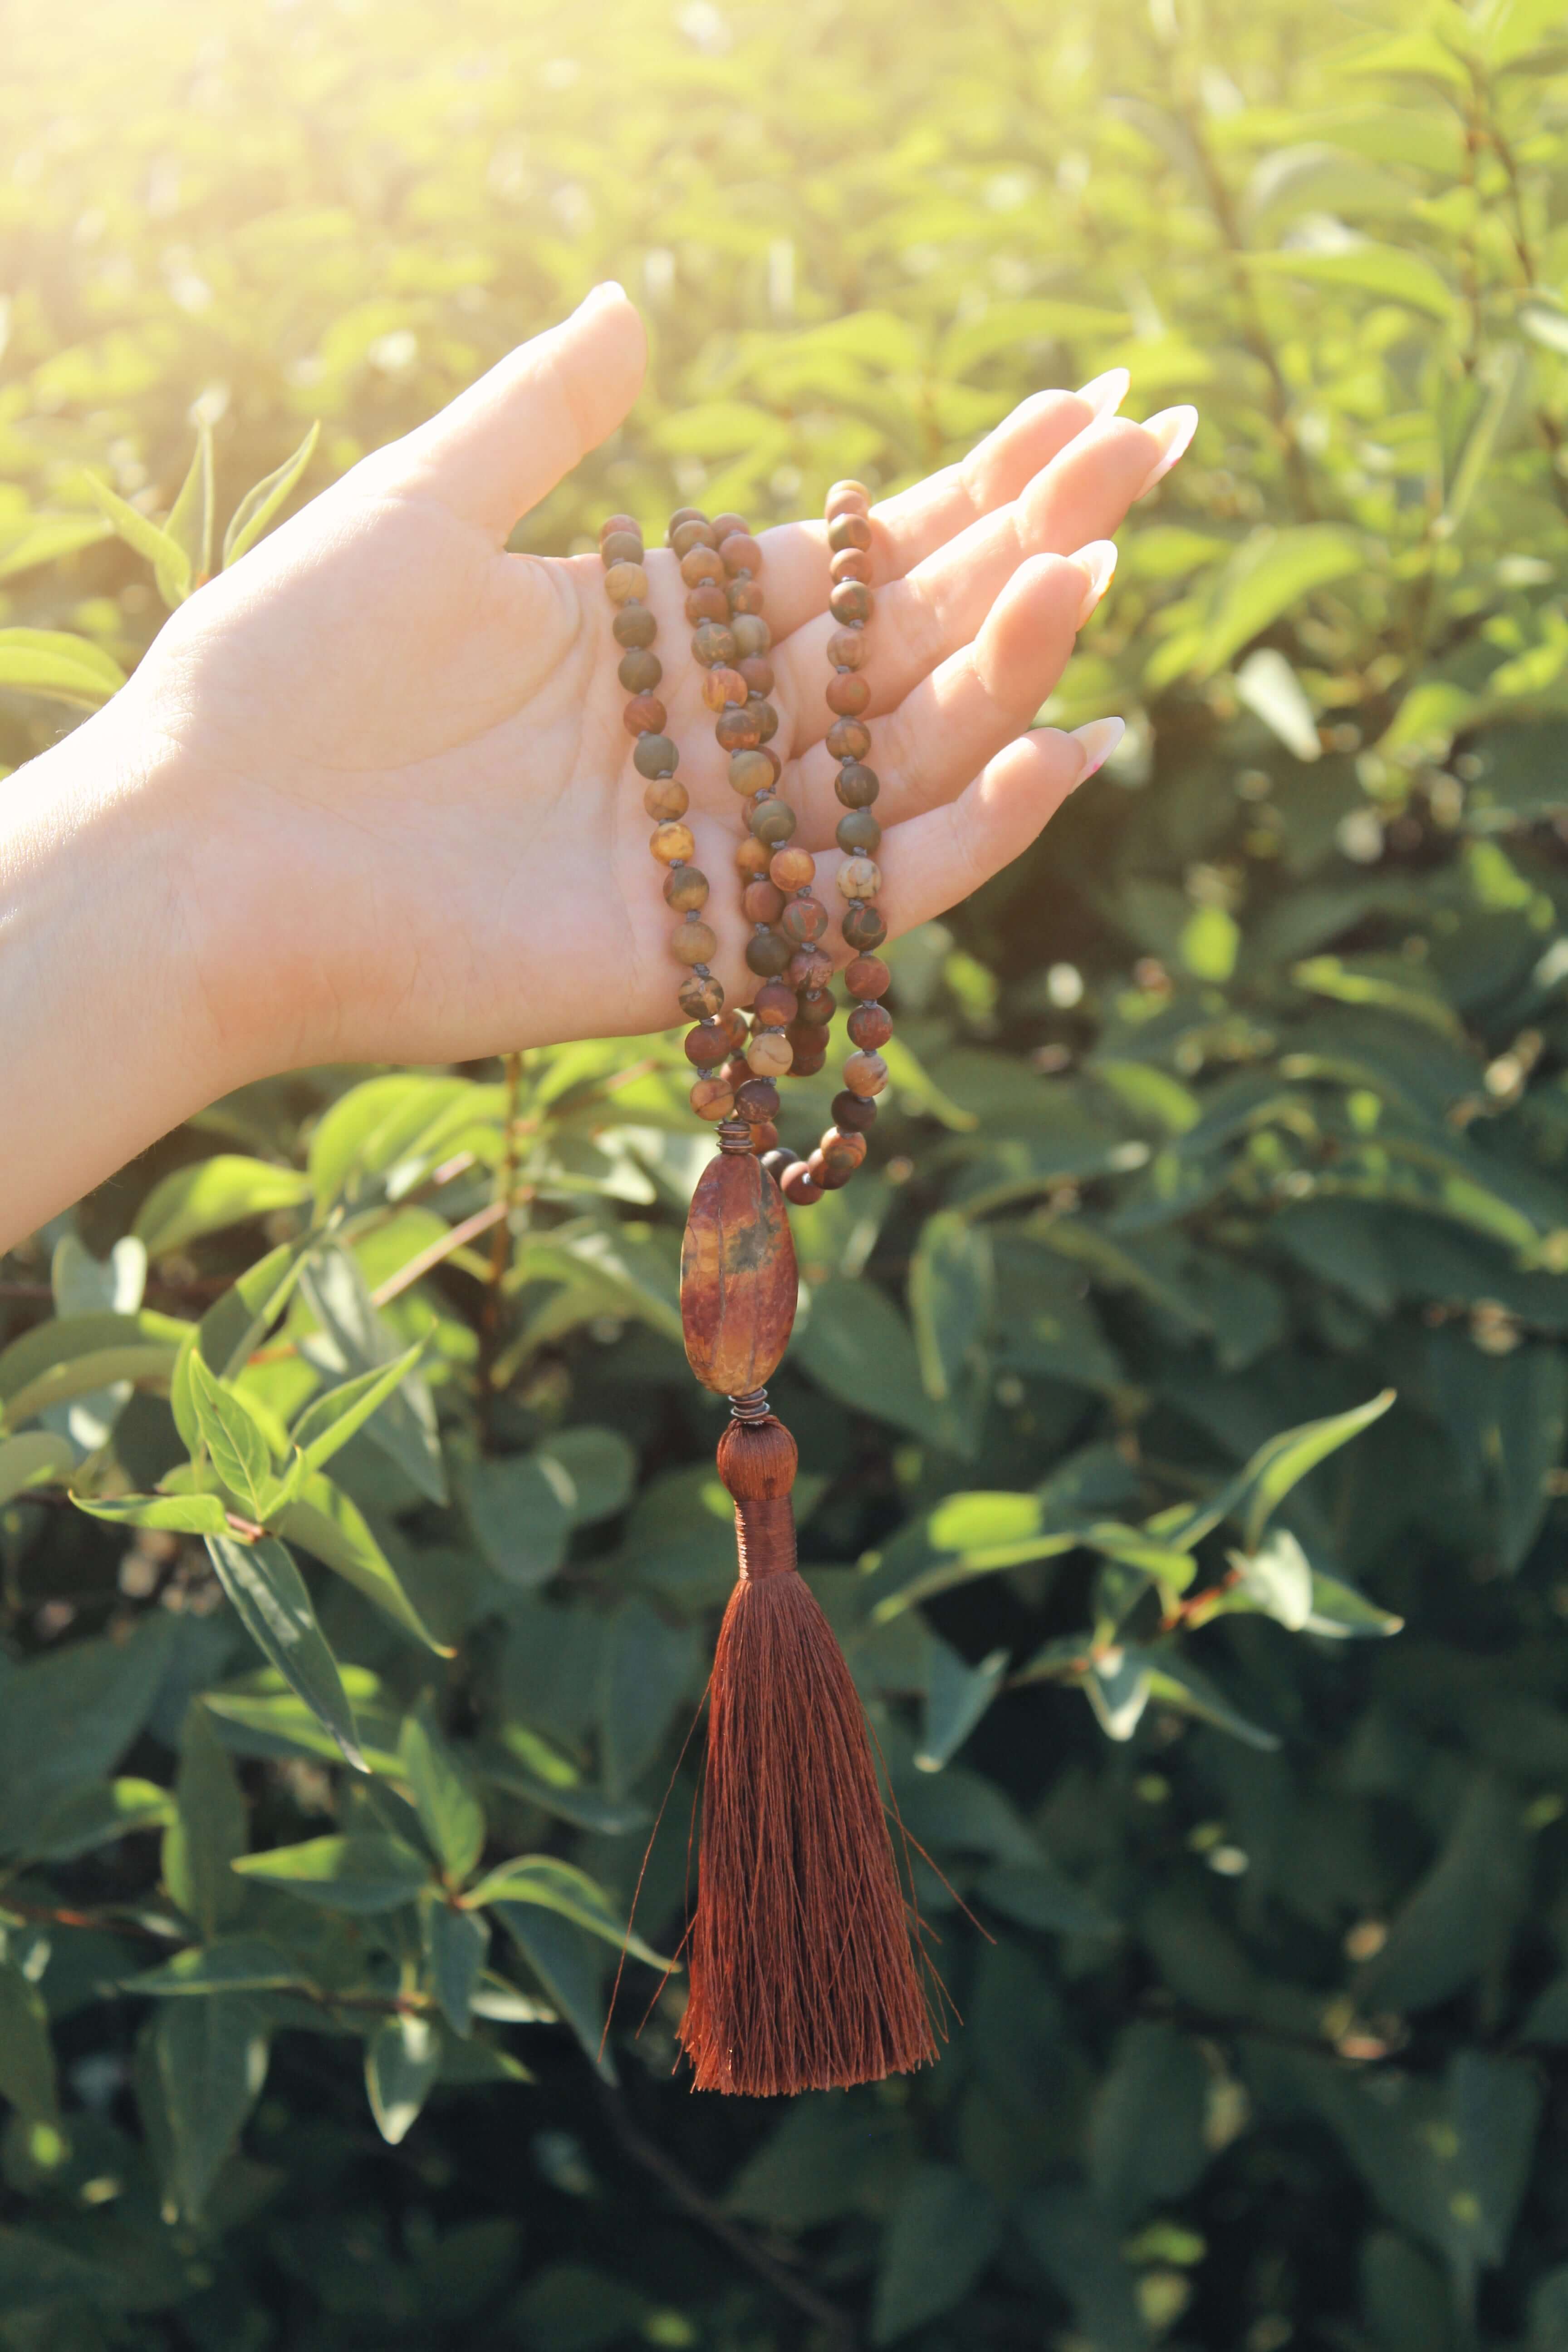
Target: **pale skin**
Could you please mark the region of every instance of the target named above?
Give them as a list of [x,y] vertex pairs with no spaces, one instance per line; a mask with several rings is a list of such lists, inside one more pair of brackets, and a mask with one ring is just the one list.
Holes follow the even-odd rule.
[[[634,768],[599,559],[508,555],[512,527],[628,413],[646,363],[641,321],[612,286],[494,369],[425,426],[365,460],[173,615],[127,688],[88,723],[0,785],[0,1247],[9,1246],[204,1105],[257,1077],[326,1061],[442,1063],[583,1036],[647,1033],[677,1020],[673,928]],[[871,761],[882,778],[881,909],[893,935],[950,908],[1016,856],[1114,744],[1121,723],[1027,731],[1111,575],[1114,530],[1187,446],[1194,414],[1176,408],[1141,426],[1115,415],[1125,375],[1071,392],[1028,399],[962,462],[875,507]],[[821,522],[780,526],[763,536],[784,794],[818,863],[817,893],[837,914],[834,763],[825,749],[828,558]],[[648,571],[666,702],[720,952],[713,966],[734,1003],[750,1000],[733,853],[745,822],[701,699],[675,558],[649,543]]]

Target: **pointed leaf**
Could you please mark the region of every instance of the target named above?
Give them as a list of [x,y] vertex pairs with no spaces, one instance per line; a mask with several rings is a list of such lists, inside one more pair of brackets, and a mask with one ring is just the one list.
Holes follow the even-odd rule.
[[362,1832],[345,1835],[331,1835],[240,1857],[231,1866],[237,1873],[327,1908],[355,1914],[372,1914],[395,1908],[410,1900],[429,1882],[430,1871],[426,1859],[400,1839],[382,1832]]
[[429,2017],[400,2013],[383,2021],[367,2046],[365,2060],[366,2086],[372,2110],[383,2138],[392,2145],[399,2144],[414,2123],[440,2070],[442,2043],[440,2025]]
[[254,485],[241,499],[229,522],[223,544],[223,566],[226,570],[246,553],[265,530],[296,485],[314,452],[321,431],[320,421],[314,422],[301,444],[280,467]]
[[369,1769],[358,1747],[353,1714],[336,1662],[317,1622],[308,1590],[284,1545],[269,1538],[249,1546],[232,1538],[209,1536],[205,1543],[217,1577],[249,1634],[331,1736],[348,1760],[362,1771]]

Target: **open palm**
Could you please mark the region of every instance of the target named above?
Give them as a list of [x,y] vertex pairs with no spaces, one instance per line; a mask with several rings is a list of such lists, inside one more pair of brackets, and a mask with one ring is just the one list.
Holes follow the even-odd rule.
[[[216,1019],[255,1072],[327,1058],[451,1061],[507,1047],[668,1025],[679,977],[627,735],[602,572],[595,556],[547,561],[504,551],[515,521],[620,422],[636,394],[645,358],[640,321],[619,289],[604,289],[564,324],[519,351],[428,425],[363,462],[171,621],[120,703],[181,749],[188,889],[223,894],[225,945],[202,982]],[[1141,427],[1109,415],[1126,379],[1088,396],[1043,392],[1026,403],[964,461],[874,509],[871,760],[883,779],[882,910],[894,934],[964,897],[1026,846],[1110,739],[1023,731],[1056,682],[1110,567],[1107,541],[1132,500],[1185,445],[1190,411]],[[836,767],[825,748],[828,563],[824,527],[802,523],[763,535],[783,780],[831,904]],[[749,993],[733,851],[745,822],[700,698],[676,559],[650,549],[648,571],[668,707],[721,949],[715,966],[732,995]]]

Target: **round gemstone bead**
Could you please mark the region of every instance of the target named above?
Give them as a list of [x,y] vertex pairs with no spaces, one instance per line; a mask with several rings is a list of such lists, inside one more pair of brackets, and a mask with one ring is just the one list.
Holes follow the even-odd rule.
[[678,509],[671,514],[667,530],[667,538],[672,545],[675,535],[680,526],[688,522],[706,523],[709,519],[703,510],[689,506]]
[[760,615],[742,614],[735,616],[732,633],[737,652],[742,658],[768,654],[773,641],[768,625]]
[[672,773],[679,763],[679,750],[674,741],[663,733],[650,732],[640,737],[634,748],[633,761],[638,772],[650,779]]
[[642,538],[641,527],[636,518],[624,514],[616,514],[606,519],[600,526],[599,537],[602,549],[612,534],[625,532],[637,537],[640,544]]
[[683,559],[693,549],[700,546],[712,549],[716,542],[716,535],[710,523],[702,516],[694,514],[687,520],[672,524],[669,534],[669,544],[679,559]]
[[873,954],[864,953],[857,957],[846,969],[843,975],[846,987],[850,995],[860,1001],[878,1000],[884,996],[891,985],[892,976],[887,962]]
[[648,651],[634,648],[624,654],[618,666],[617,674],[620,684],[628,693],[637,695],[650,694],[658,685],[662,677],[662,665],[658,656]]
[[823,1031],[803,1028],[796,1024],[789,1034],[795,1055],[793,1075],[798,1077],[807,1077],[816,1075],[826,1065],[828,1048],[826,1034]]
[[749,533],[749,526],[744,517],[730,510],[711,518],[717,543],[721,547],[725,539],[737,533],[745,534]]
[[882,888],[882,874],[873,859],[862,856],[854,856],[846,859],[839,868],[837,878],[838,889],[844,898],[853,902],[874,898]]
[[640,530],[619,530],[606,533],[601,541],[601,559],[606,570],[619,562],[641,563],[644,556],[644,546]]
[[729,783],[736,793],[749,797],[759,792],[770,792],[776,779],[773,764],[765,753],[757,749],[747,749],[731,755],[729,766]]
[[722,1029],[714,1024],[704,1022],[690,1030],[684,1040],[684,1048],[687,1059],[702,1071],[713,1069],[728,1056],[729,1047]]
[[727,752],[758,748],[762,739],[761,722],[754,710],[749,705],[739,708],[727,707],[719,715],[715,727],[715,736],[720,747]]
[[776,1079],[788,1072],[794,1058],[793,1047],[781,1030],[764,1029],[754,1034],[746,1049],[746,1061],[755,1076]]
[[863,514],[868,509],[870,495],[866,487],[851,477],[831,485],[825,505],[825,511],[829,524],[846,513]]
[[835,835],[837,845],[848,855],[873,855],[881,840],[881,827],[867,807],[849,811],[838,821]]
[[831,590],[828,601],[829,610],[835,619],[845,625],[867,623],[871,617],[875,607],[874,592],[865,583],[855,580],[837,583]]
[[754,1125],[775,1119],[780,1107],[778,1088],[772,1078],[753,1074],[735,1089],[736,1110],[750,1124]]
[[859,1003],[849,1016],[847,1025],[849,1040],[858,1048],[874,1051],[885,1045],[892,1034],[893,1025],[890,1015],[879,1003]]
[[748,835],[736,845],[734,859],[737,869],[747,881],[765,877],[772,852],[767,845]]
[[670,866],[664,884],[664,895],[668,903],[679,912],[694,912],[705,904],[710,893],[708,878],[692,865]]
[[718,623],[704,622],[695,631],[692,641],[694,657],[705,667],[732,665],[736,658],[738,648],[737,637],[731,630]]
[[812,944],[797,948],[791,959],[788,970],[789,983],[798,992],[826,988],[833,978],[833,967],[830,956]]
[[858,1051],[849,1056],[844,1065],[843,1075],[847,1089],[858,1097],[871,1097],[882,1092],[887,1086],[889,1075],[887,1064],[879,1053]]
[[845,579],[869,583],[871,577],[871,558],[868,552],[853,548],[841,550],[832,555],[829,567],[830,579],[835,585]]
[[689,1098],[693,1109],[700,1118],[716,1122],[732,1115],[735,1106],[733,1091],[721,1076],[711,1075],[698,1079],[691,1088]]
[[761,584],[746,577],[740,577],[731,583],[728,595],[729,609],[732,615],[760,615],[763,606],[763,593]]
[[779,720],[778,712],[772,703],[761,697],[749,698],[747,708],[757,722],[762,741],[765,744],[778,731]]
[[673,821],[658,824],[650,838],[650,849],[656,860],[666,865],[690,860],[694,855],[695,842],[689,828],[682,822]]
[[779,1138],[776,1125],[771,1121],[759,1122],[753,1129],[752,1138],[753,1152],[761,1159],[778,1147]]
[[724,1010],[725,997],[721,983],[713,976],[692,972],[681,982],[678,994],[678,1001],[682,1011],[689,1018],[698,1021],[711,1019]]
[[808,945],[821,939],[826,931],[829,919],[827,909],[813,897],[802,896],[785,904],[781,919],[782,926],[788,939],[801,945]]
[[771,925],[777,923],[783,912],[784,904],[784,895],[771,879],[760,877],[748,883],[742,892],[742,908],[748,920],[757,924]]
[[738,665],[739,673],[743,679],[748,691],[762,696],[767,696],[772,692],[774,683],[773,666],[764,654],[742,656]]
[[682,580],[689,588],[695,588],[706,581],[721,582],[724,574],[724,566],[717,551],[706,544],[694,544],[680,557],[679,568]]
[[686,619],[692,625],[706,624],[726,625],[729,619],[729,603],[723,587],[718,583],[707,582],[689,591],[685,597],[684,607]]
[[688,914],[671,937],[671,950],[679,961],[689,965],[710,962],[718,950],[717,935],[710,927],[694,915]]
[[612,634],[616,643],[626,648],[646,648],[653,644],[658,633],[656,618],[645,604],[635,604],[625,606],[616,614],[612,625]]
[[776,1182],[780,1182],[785,1171],[793,1165],[800,1164],[799,1155],[788,1149],[776,1147],[765,1150],[762,1156],[762,1164]]
[[803,992],[798,999],[798,1020],[809,1028],[823,1028],[831,1022],[835,1009],[835,999],[829,987],[820,987]]
[[862,761],[869,751],[871,740],[869,730],[861,719],[850,718],[839,718],[828,729],[826,740],[826,749],[835,760]]
[[756,992],[752,1008],[755,1017],[766,1026],[784,1027],[796,1017],[797,999],[795,992],[782,981],[773,980],[768,982]]
[[612,601],[619,606],[634,600],[646,603],[648,584],[647,572],[642,563],[622,562],[611,565],[605,573],[605,587]]
[[826,650],[828,662],[837,670],[859,671],[866,667],[870,656],[870,642],[863,632],[843,627],[829,638]]
[[718,551],[727,572],[732,575],[743,572],[755,576],[763,568],[763,557],[760,544],[747,532],[736,530],[720,541]]
[[847,907],[841,921],[841,931],[846,943],[858,952],[874,950],[887,939],[887,923],[873,904],[858,902]]
[[844,1131],[835,1126],[825,1132],[817,1148],[829,1169],[841,1164],[848,1173],[859,1167],[866,1159],[868,1148],[865,1134],[854,1129]]
[[827,528],[828,548],[833,554],[847,549],[868,551],[873,543],[873,532],[868,518],[863,514],[847,511],[830,520]]
[[754,805],[750,821],[751,831],[757,839],[775,847],[792,837],[796,828],[796,815],[787,803],[773,795]]
[[791,892],[807,889],[815,878],[815,860],[809,853],[794,844],[775,853],[770,865],[770,878],[783,891]]
[[844,806],[850,809],[858,809],[869,806],[877,800],[881,782],[874,770],[857,761],[847,761],[841,766],[835,783],[837,796]]
[[744,953],[747,967],[760,977],[767,978],[777,977],[788,969],[792,953],[791,943],[776,930],[755,930],[747,942]]
[[703,702],[710,710],[718,713],[729,704],[744,706],[749,691],[746,679],[739,670],[721,666],[703,672],[700,683]]
[[872,1098],[859,1097],[847,1090],[835,1096],[831,1107],[832,1115],[836,1125],[841,1130],[865,1132],[874,1124],[877,1117],[877,1105]]
[[798,1160],[784,1170],[780,1181],[780,1189],[785,1200],[792,1205],[799,1207],[816,1203],[823,1197],[822,1189],[816,1181],[805,1161]]
[[664,703],[650,693],[635,695],[626,705],[623,713],[623,724],[634,737],[645,734],[662,735],[668,716]]
[[675,777],[651,779],[646,785],[643,796],[643,805],[648,817],[660,821],[677,819],[685,815],[690,802],[687,787]]
[[828,708],[840,716],[858,716],[867,709],[870,698],[870,685],[863,677],[848,672],[836,674],[830,680],[825,694]]

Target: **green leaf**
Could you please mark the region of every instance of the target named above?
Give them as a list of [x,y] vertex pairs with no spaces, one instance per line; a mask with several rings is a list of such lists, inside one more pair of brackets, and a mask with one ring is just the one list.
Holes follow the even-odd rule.
[[1313,1580],[1310,1565],[1298,1539],[1287,1528],[1276,1528],[1253,1555],[1232,1551],[1226,1556],[1240,1580],[1240,1588],[1255,1608],[1293,1631],[1304,1630],[1312,1613]]
[[56,1404],[68,1402],[120,1379],[154,1382],[172,1380],[179,1348],[192,1327],[144,1308],[134,1315],[100,1313],[58,1317],[36,1328],[0,1352],[0,1407],[13,1430]]
[[535,1905],[500,1900],[494,1909],[551,2000],[602,2079],[614,2084],[617,2078],[607,2043],[601,2052],[606,2021],[600,1989],[602,1970],[596,1939],[570,1919]]
[[441,1736],[428,1692],[405,1723],[399,1748],[400,1762],[422,1827],[448,1882],[461,1884],[477,1865],[483,1851],[486,1828],[484,1811],[465,1772]]
[[425,1349],[421,1340],[383,1368],[367,1370],[326,1391],[312,1401],[290,1429],[290,1444],[300,1452],[308,1469],[320,1469],[387,1400],[418,1361]]
[[319,1208],[324,1210],[339,1198],[351,1201],[373,1191],[402,1162],[420,1163],[425,1155],[421,1149],[424,1138],[446,1132],[454,1117],[479,1108],[479,1089],[458,1078],[421,1076],[411,1073],[374,1077],[348,1091],[322,1115],[310,1139],[308,1164]]
[[301,444],[286,462],[253,486],[239,501],[229,522],[223,543],[222,569],[238,561],[263,534],[297,484],[314,453],[321,431],[320,421],[314,422]]
[[265,1433],[240,1394],[221,1383],[208,1369],[198,1348],[192,1348],[187,1360],[191,1397],[200,1437],[210,1456],[214,1469],[221,1482],[246,1505],[254,1519],[261,1520],[273,1475],[271,1453]]
[[36,1484],[59,1482],[68,1476],[74,1465],[75,1450],[67,1438],[42,1432],[32,1432],[0,1440],[0,1508]]
[[1357,1998],[1378,2009],[1401,2011],[1428,2008],[1444,2002],[1479,1974],[1503,1962],[1528,1891],[1529,1858],[1516,1801],[1503,1785],[1485,1773],[1473,1777],[1437,1858],[1393,1920],[1385,1942],[1359,1974]]
[[1110,2068],[1101,2080],[1089,2120],[1088,2144],[1089,2177],[1100,2203],[1122,2229],[1131,2226],[1155,2206],[1177,2203],[1194,2189],[1211,2159],[1205,2137],[1210,2073],[1198,2045],[1163,2021],[1140,2021],[1127,2027],[1119,2037]]
[[479,1913],[463,1910],[436,1897],[422,1907],[433,1990],[443,2016],[454,2033],[465,2039],[471,2031],[473,2000],[484,1969],[489,1940],[489,1921]]
[[[334,1738],[322,1725],[313,1708],[289,1688],[282,1675],[266,1667],[239,1683],[205,1693],[203,1702],[221,1724],[233,1727],[228,1744],[240,1753],[265,1757],[303,1756],[336,1763],[342,1754]],[[383,1702],[380,1682],[367,1670],[352,1666],[342,1668],[342,1681],[353,1706],[368,1767],[381,1777],[395,1780],[401,1769],[395,1749],[402,1717]]]
[[845,1405],[891,1423],[938,1446],[953,1442],[949,1412],[927,1394],[912,1330],[887,1296],[871,1281],[831,1277],[813,1291],[804,1325],[796,1323],[791,1355],[818,1385]]
[[485,1457],[472,1464],[462,1477],[462,1502],[481,1553],[498,1576],[510,1585],[524,1591],[546,1582],[563,1564],[572,1528],[575,1489],[569,1473],[546,1448],[503,1457]]
[[185,1246],[189,1242],[238,1223],[262,1217],[310,1200],[310,1178],[295,1170],[237,1155],[220,1154],[165,1176],[142,1201],[132,1230],[144,1243],[150,1257],[156,1258]]
[[676,1962],[657,1952],[626,1928],[603,1891],[585,1873],[551,1855],[532,1854],[514,1858],[492,1870],[463,1896],[464,1908],[473,1909],[494,1906],[505,1916],[518,1906],[538,1906],[558,1913],[591,1934],[664,1971],[675,1968]]
[[909,1275],[909,1302],[921,1380],[927,1395],[939,1402],[952,1396],[982,1343],[992,1312],[994,1269],[987,1230],[952,1209],[928,1217],[921,1228]]
[[920,2168],[902,2188],[884,2238],[872,2309],[871,2342],[878,2347],[892,2344],[963,2301],[997,2251],[1002,2238],[1002,2219],[986,2188],[970,2174],[952,2166],[928,2164]]
[[1452,321],[1460,312],[1459,298],[1430,261],[1416,252],[1387,245],[1368,242],[1354,244],[1342,250],[1320,252],[1299,249],[1246,256],[1249,266],[1317,284],[1366,293],[1402,305],[1443,324]]
[[157,583],[166,604],[172,607],[188,597],[192,584],[189,561],[179,543],[85,468],[77,477],[79,486],[93,499],[121,539],[153,565]]
[[669,1627],[645,1601],[634,1597],[621,1604],[610,1622],[602,1655],[598,1726],[606,1791],[613,1801],[624,1801],[658,1754],[671,1719],[695,1679],[700,1692],[696,1632],[692,1626]]
[[81,1788],[50,1807],[24,1848],[24,1859],[37,1861],[67,1861],[133,1832],[165,1829],[175,1818],[175,1803],[168,1790],[141,1779],[119,1779]]
[[215,493],[211,425],[201,415],[197,422],[197,444],[189,470],[163,526],[164,534],[178,551],[183,563],[176,569],[166,561],[155,568],[157,584],[165,603],[173,608],[211,575],[215,523]]
[[54,1805],[108,1773],[147,1720],[168,1667],[174,1622],[159,1612],[121,1643],[102,1637],[80,1641],[8,1671],[0,1665],[0,1853],[27,1848]]
[[353,1914],[373,1914],[394,1909],[412,1900],[431,1877],[429,1862],[401,1840],[389,1834],[367,1832],[343,1835],[330,1835],[241,1857],[231,1865],[237,1874],[326,1908]]
[[220,1583],[251,1637],[331,1735],[348,1761],[362,1771],[369,1769],[359,1748],[353,1714],[336,1662],[317,1623],[309,1591],[284,1545],[268,1538],[249,1546],[229,1538],[207,1537],[206,1547]]
[[1405,1620],[1382,1609],[1346,1583],[1314,1569],[1311,1579],[1311,1607],[1302,1630],[1321,1636],[1337,1639],[1388,1637],[1404,1631]]
[[[204,1316],[198,1328],[200,1351],[206,1365],[221,1379],[235,1379],[264,1336],[282,1312],[316,1245],[310,1235],[279,1245],[241,1275]],[[194,1413],[188,1429],[182,1420],[178,1385],[170,1397],[181,1432],[194,1451],[195,1444]]]
[[1228,1702],[1221,1691],[1170,1643],[1142,1652],[1142,1662],[1147,1674],[1151,1699],[1213,1725],[1251,1747],[1267,1752],[1280,1746],[1278,1736],[1247,1718]]
[[228,1515],[220,1496],[210,1493],[168,1496],[133,1496],[112,1498],[93,1498],[73,1491],[71,1498],[78,1509],[104,1521],[176,1532],[220,1536],[227,1532]]
[[966,1740],[1005,1681],[1011,1655],[1005,1648],[994,1651],[974,1667],[934,1634],[929,1637],[929,1675],[923,1710],[921,1734],[913,1759],[918,1769],[930,1772],[941,1770]]
[[0,686],[91,709],[104,702],[125,683],[124,674],[110,656],[89,639],[68,633],[16,626],[0,628]]
[[1363,569],[1365,549],[1357,536],[1338,525],[1307,524],[1279,530],[1260,529],[1230,562],[1215,584],[1211,609],[1195,669],[1199,677],[1212,676],[1245,646],[1315,590]]
[[273,1943],[258,1937],[239,1937],[221,1939],[205,1948],[193,1947],[180,1951],[161,1966],[121,1979],[121,1990],[166,1999],[203,1999],[223,1994],[268,1992],[296,1988],[304,1981],[300,1972]]
[[230,1865],[245,1851],[247,1836],[247,1809],[230,1760],[205,1708],[193,1705],[186,1712],[175,1785],[176,1818],[164,1833],[162,1859],[164,1882],[173,1899],[209,1943],[237,1909],[242,1896]]
[[173,2139],[174,2184],[182,2214],[189,2221],[198,2219],[266,2080],[268,2046],[258,2010],[247,1996],[224,1992],[206,2000],[164,2001],[157,2012],[154,2042],[158,2080]]
[[26,2123],[58,2123],[59,2111],[53,2051],[43,1995],[16,1965],[0,1960],[0,2097],[9,2101]]
[[321,1471],[306,1477],[299,1495],[276,1512],[279,1534],[305,1550],[354,1587],[395,1622],[437,1655],[453,1654],[425,1622],[353,1500]]
[[413,2125],[439,2072],[442,2053],[441,2028],[435,2020],[414,2014],[398,2014],[383,2021],[366,2047],[365,2077],[369,2100],[379,2132],[389,2145],[398,2146]]
[[[331,1245],[321,1251],[301,1272],[301,1290],[322,1328],[324,1353],[336,1370],[355,1376],[387,1366],[401,1351],[374,1307],[359,1267],[346,1250]],[[425,1380],[410,1369],[365,1421],[365,1432],[430,1501],[446,1505],[447,1493],[433,1402]]]

